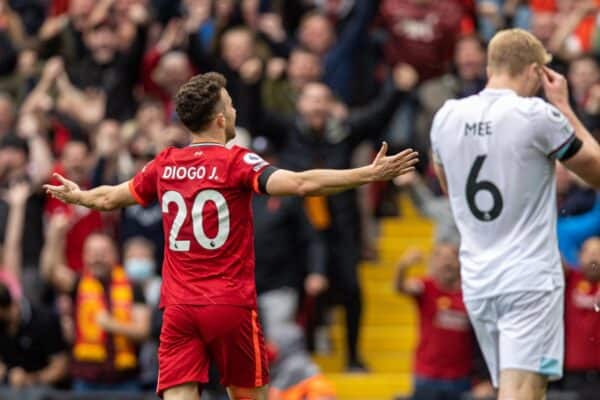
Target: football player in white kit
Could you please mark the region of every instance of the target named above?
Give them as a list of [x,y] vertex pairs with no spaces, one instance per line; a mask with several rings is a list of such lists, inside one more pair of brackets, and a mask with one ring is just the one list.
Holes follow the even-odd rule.
[[[593,186],[600,187],[600,147],[575,115],[569,104],[567,84],[565,78],[545,66],[550,59],[543,46],[534,36],[524,30],[512,29],[499,32],[491,41],[488,50],[488,87],[478,94],[464,99],[447,101],[434,117],[431,139],[436,172],[450,199],[452,210],[461,235],[460,253],[464,300],[494,383],[502,400],[542,400],[545,396],[547,380],[561,378],[563,359],[563,313],[564,281],[556,234],[556,213],[555,162],[559,161]],[[534,96],[541,88],[552,105]]]

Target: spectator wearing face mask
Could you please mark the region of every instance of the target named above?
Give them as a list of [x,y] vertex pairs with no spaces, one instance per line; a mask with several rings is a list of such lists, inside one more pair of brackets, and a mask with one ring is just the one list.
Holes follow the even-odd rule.
[[[154,245],[148,240],[142,237],[132,237],[126,241],[123,247],[123,263],[127,276],[132,283],[140,286],[143,291],[146,303],[150,309],[152,330],[153,331],[157,322],[160,327],[161,316],[161,312],[158,308],[162,280],[157,273],[157,265],[155,261],[155,252]],[[140,345],[139,354],[139,362],[140,368],[139,379],[143,389],[153,390],[156,386],[158,371],[158,357],[157,359],[158,341],[153,334]]]
[[459,400],[463,394],[469,391],[471,385],[470,379],[473,357],[474,339],[465,306],[463,302],[460,281],[460,265],[458,257],[458,248],[454,245],[441,243],[434,248],[430,265],[430,275],[421,279],[407,278],[407,272],[409,268],[422,261],[423,255],[419,250],[407,251],[398,264],[395,281],[396,290],[415,299],[419,314],[419,340],[415,356],[415,371],[413,400],[426,400],[442,398],[452,400]]
[[84,267],[80,276],[67,266],[62,255],[68,219],[63,216],[56,216],[51,220],[48,234],[42,257],[42,275],[59,292],[67,294],[73,302],[73,311],[74,341],[72,351],[72,373],[74,390],[81,392],[114,390],[123,391],[137,391],[140,387],[138,379],[139,368],[138,345],[147,339],[150,331],[150,309],[146,304],[143,289],[128,278],[125,269],[118,264],[117,252],[114,241],[107,235],[95,233],[86,238],[83,249]]
[[577,392],[580,400],[589,400],[596,399],[600,389],[600,354],[597,349],[597,344],[600,340],[600,314],[596,311],[600,304],[600,237],[592,237],[583,244],[580,255],[580,270],[570,269],[566,271],[566,287],[565,334],[566,338],[565,357],[565,372],[562,384],[563,389]]

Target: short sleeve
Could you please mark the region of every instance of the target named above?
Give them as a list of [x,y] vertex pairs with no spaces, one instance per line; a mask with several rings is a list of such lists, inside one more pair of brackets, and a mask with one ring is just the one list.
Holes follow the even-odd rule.
[[270,164],[257,154],[247,150],[239,148],[241,149],[237,155],[237,174],[241,186],[258,194],[262,193],[260,188],[259,179],[263,172],[270,167]]
[[157,199],[157,172],[156,161],[152,160],[143,167],[134,177],[129,183],[129,188],[132,195],[135,199],[137,203],[145,207],[149,205]]
[[448,100],[436,113],[433,118],[430,136],[433,160],[437,165],[443,165],[440,150],[440,140],[441,136],[442,123],[448,113],[448,106],[450,102]]
[[564,115],[556,108],[550,104],[540,99],[536,99],[534,104],[533,125],[535,130],[534,137],[534,146],[546,156],[560,160],[574,142],[576,138],[574,129]]

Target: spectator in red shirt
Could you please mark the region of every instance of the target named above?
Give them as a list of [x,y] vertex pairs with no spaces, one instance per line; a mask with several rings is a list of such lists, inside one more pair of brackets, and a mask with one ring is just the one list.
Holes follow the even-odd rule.
[[459,400],[464,392],[469,391],[471,385],[469,377],[472,369],[473,351],[474,346],[471,328],[466,310],[462,298],[458,249],[455,245],[442,243],[434,248],[430,265],[430,275],[423,278],[407,278],[407,269],[422,261],[422,253],[417,250],[407,252],[398,264],[395,280],[396,291],[412,296],[416,301],[420,318],[419,330],[420,337],[415,356],[415,376],[413,400],[430,400],[434,399]]
[[582,247],[580,258],[581,270],[568,270],[566,276],[566,302],[565,325],[566,340],[565,355],[565,371],[563,383],[563,389],[577,391],[581,400],[588,400],[597,399],[600,392],[600,352],[597,347],[600,340],[600,314],[596,310],[600,301],[600,237],[594,237],[587,240]]
[[[71,217],[72,223],[66,237],[66,251],[67,265],[75,271],[81,271],[83,266],[82,254],[84,241],[92,233],[103,229],[103,221],[101,215],[98,211],[88,209],[72,205],[68,205],[56,199],[48,197],[45,207],[46,215],[65,214]],[[81,141],[70,141],[65,146],[62,153],[60,161],[55,167],[53,172],[63,174],[84,187],[88,186],[89,182],[88,180],[90,169],[88,145]],[[54,184],[59,183],[53,177],[49,183]]]
[[384,55],[386,63],[393,66],[399,63],[408,63],[416,69],[422,81],[440,76],[449,70],[454,52],[454,46],[460,33],[464,9],[460,3],[453,0],[447,1],[419,0],[382,0],[380,7],[380,22],[389,35],[384,48]]

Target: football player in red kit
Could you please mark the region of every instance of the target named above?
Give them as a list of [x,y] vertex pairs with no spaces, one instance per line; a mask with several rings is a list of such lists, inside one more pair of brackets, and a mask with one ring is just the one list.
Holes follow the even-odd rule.
[[61,185],[45,185],[48,194],[63,201],[101,210],[110,210],[135,204],[147,205],[157,200],[162,204],[165,244],[161,304],[164,314],[159,351],[158,393],[167,400],[190,400],[199,398],[199,384],[207,382],[209,362],[213,361],[218,368],[222,381],[232,399],[266,399],[268,372],[263,339],[257,316],[254,269],[253,228],[251,208],[252,193],[275,195],[328,195],[375,181],[388,180],[413,170],[418,155],[410,149],[393,156],[386,156],[387,146],[385,142],[371,165],[347,170],[314,170],[295,172],[275,168],[255,154],[241,147],[225,148],[225,143],[234,137],[236,115],[223,75],[208,73],[194,77],[181,87],[175,99],[177,112],[181,122],[192,132],[192,144],[185,148],[167,148],[146,165],[132,180],[115,186],[103,186],[83,191],[74,183],[58,175]]

